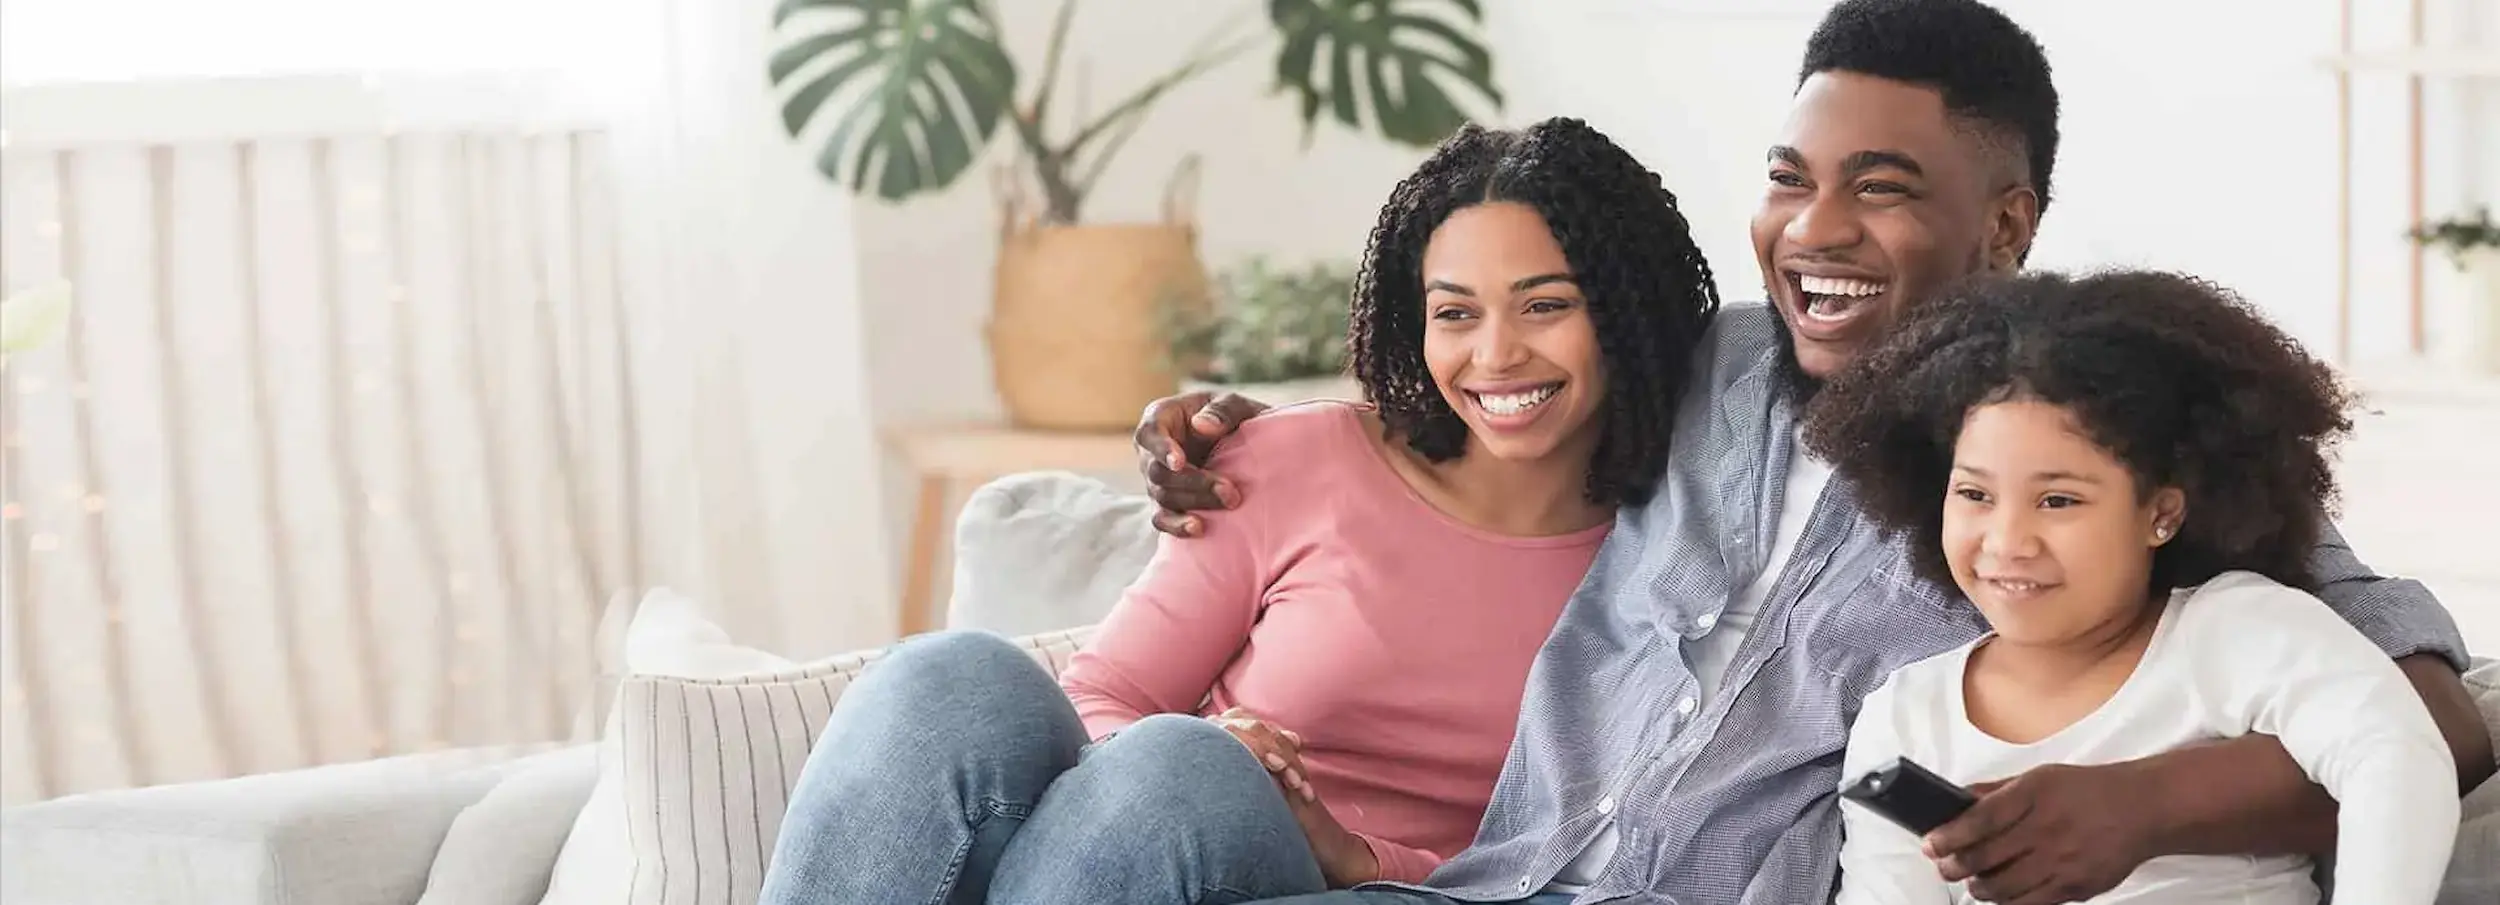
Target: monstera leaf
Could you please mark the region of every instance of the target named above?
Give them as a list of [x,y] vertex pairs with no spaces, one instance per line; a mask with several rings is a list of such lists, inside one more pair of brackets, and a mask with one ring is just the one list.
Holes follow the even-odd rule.
[[819,116],[829,113],[837,120],[817,157],[817,168],[829,178],[864,193],[873,180],[877,196],[893,201],[947,186],[971,166],[1013,101],[1018,78],[989,9],[977,0],[782,0],[774,14],[777,27],[798,18],[825,23],[822,28],[785,46],[770,59],[769,75],[777,86],[800,83],[781,108],[785,128],[796,138]]
[[1471,30],[1482,19],[1478,0],[1269,0],[1269,18],[1284,40],[1277,58],[1278,85],[1299,94],[1306,135],[1324,107],[1342,124],[1361,130],[1364,98],[1380,133],[1396,142],[1421,146],[1434,144],[1463,125],[1467,117],[1453,97],[1452,87],[1462,87],[1499,107],[1502,97],[1494,85],[1491,54],[1450,19],[1463,16]]

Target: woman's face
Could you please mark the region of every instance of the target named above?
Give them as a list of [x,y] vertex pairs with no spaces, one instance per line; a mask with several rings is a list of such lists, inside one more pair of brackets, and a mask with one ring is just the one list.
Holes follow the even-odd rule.
[[2081,433],[2067,408],[2039,401],[2019,399],[1976,406],[1966,417],[1954,453],[1942,519],[1943,549],[1957,583],[2004,641],[2029,646],[2054,646],[2092,637],[2104,627],[2134,617],[2146,603],[2154,551],[2177,533],[2185,496],[2174,487],[2140,495],[2133,475],[2118,459]]
[[1603,361],[1585,299],[1561,248],[1545,221],[1533,208],[1513,202],[1485,202],[1453,212],[1430,237],[1422,261],[1425,316],[1424,356],[1442,397],[1470,427],[1470,448],[1506,460],[1541,460],[1561,454],[1585,456],[1595,447],[1606,386]]

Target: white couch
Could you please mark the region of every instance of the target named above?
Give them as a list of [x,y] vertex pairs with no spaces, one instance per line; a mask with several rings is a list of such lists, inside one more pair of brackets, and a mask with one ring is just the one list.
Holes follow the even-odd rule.
[[[0,825],[0,899],[11,905],[537,905],[603,769],[597,745],[542,745],[423,754],[262,776],[68,797],[8,811]],[[954,623],[1020,633],[1097,618],[1152,546],[1142,501],[1118,498],[1102,485],[1071,476],[1035,475],[1007,479],[977,493],[959,530],[963,557]],[[2500,780],[2472,795],[2444,905],[2500,903]],[[2500,728],[2500,663],[2485,661],[2469,676],[2489,724]],[[1033,650],[1049,666],[1063,662],[1066,635]],[[1093,564],[1049,553],[1085,549]],[[853,673],[873,656],[845,660]],[[1038,597],[1048,601],[1040,612],[1025,605]],[[983,562],[1005,566],[985,574]]]

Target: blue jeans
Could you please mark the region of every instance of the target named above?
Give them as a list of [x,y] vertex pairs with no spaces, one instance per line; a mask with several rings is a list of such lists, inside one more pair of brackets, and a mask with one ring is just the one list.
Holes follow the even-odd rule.
[[1327,889],[1317,863],[1275,780],[1242,744],[1210,721],[1183,715],[1153,715],[1094,745],[1057,683],[1028,654],[992,634],[947,632],[902,642],[844,693],[801,771],[764,880],[759,905],[913,905],[1154,903],[1222,905]]
[[[1260,901],[1255,905],[1470,905],[1461,901],[1437,894],[1394,889],[1343,890]],[[1528,898],[1484,905],[1569,905],[1574,897],[1571,893],[1540,893]]]

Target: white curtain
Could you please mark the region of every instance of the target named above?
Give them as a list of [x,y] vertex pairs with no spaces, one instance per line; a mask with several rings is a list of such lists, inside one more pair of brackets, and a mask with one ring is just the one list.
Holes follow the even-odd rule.
[[[580,16],[538,19],[558,50],[512,84],[556,85],[588,119],[392,124],[294,132],[213,103],[121,137],[79,136],[93,104],[10,104],[0,282],[11,289],[67,277],[80,297],[67,336],[0,366],[0,541],[0,791],[10,803],[92,789],[226,776],[436,747],[566,738],[596,702],[602,605],[663,583],[705,598],[743,640],[801,655],[884,641],[892,630],[864,393],[848,198],[820,184],[776,129],[762,74],[766,0],[559,0]],[[174,81],[166,98],[241,96]],[[25,36],[27,0],[12,0],[11,36]]]

